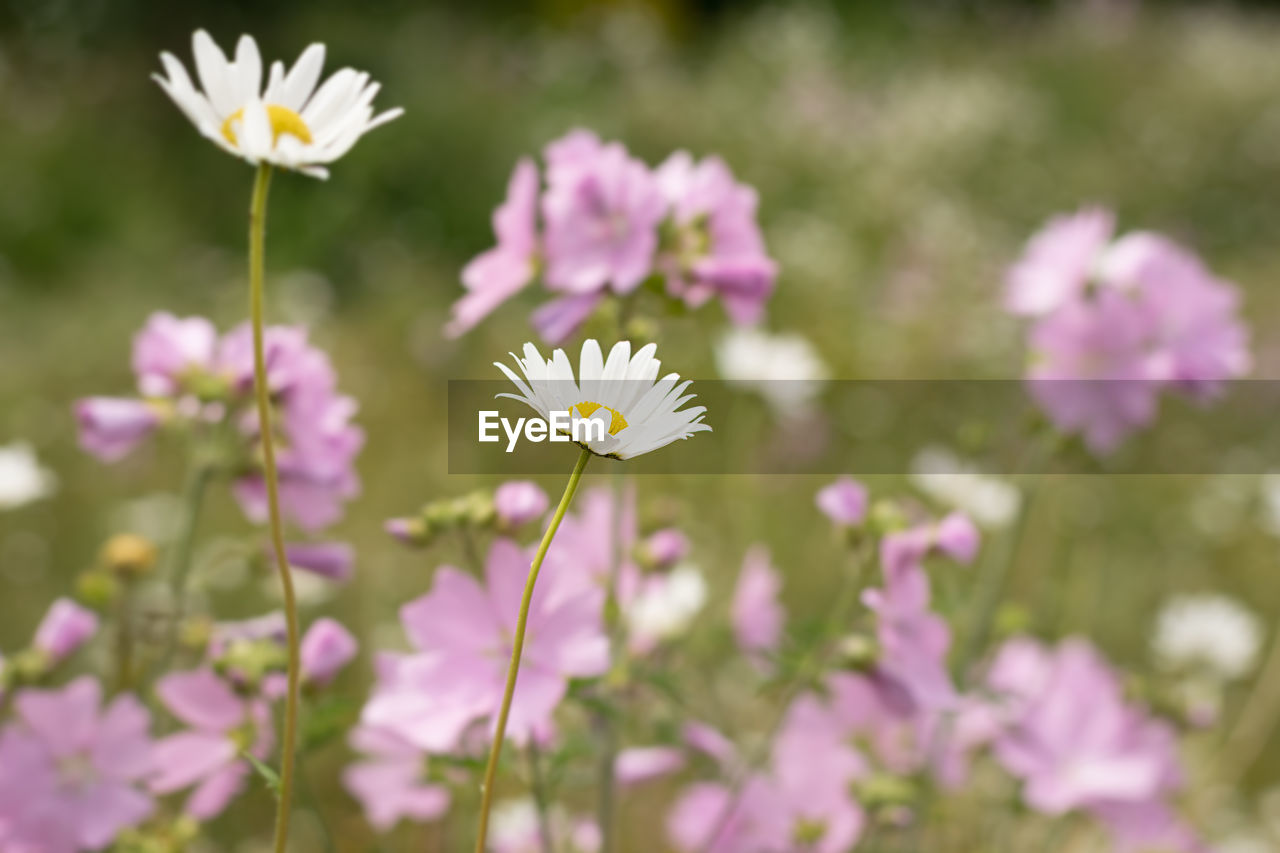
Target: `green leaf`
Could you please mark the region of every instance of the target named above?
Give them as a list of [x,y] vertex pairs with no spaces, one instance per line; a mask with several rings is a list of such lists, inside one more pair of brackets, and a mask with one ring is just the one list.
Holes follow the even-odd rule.
[[246,751],[241,754],[250,764],[263,780],[267,787],[273,794],[278,799],[280,795],[281,781],[277,772],[254,756]]

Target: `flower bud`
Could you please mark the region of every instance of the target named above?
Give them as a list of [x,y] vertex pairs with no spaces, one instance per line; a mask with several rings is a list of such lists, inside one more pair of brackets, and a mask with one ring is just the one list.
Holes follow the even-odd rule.
[[101,561],[105,568],[120,577],[128,579],[144,576],[150,573],[156,563],[156,549],[153,543],[143,537],[133,534],[118,534],[108,539],[101,552]]
[[546,493],[532,481],[512,481],[503,484],[494,492],[493,505],[500,525],[505,528],[514,528],[541,517],[547,510],[549,503]]
[[428,529],[426,522],[421,518],[391,518],[384,523],[384,531],[406,545],[417,547],[425,546],[429,542]]
[[287,561],[292,568],[304,570],[333,581],[343,583],[349,580],[353,572],[355,555],[354,550],[349,544],[340,542],[322,542],[320,543],[298,543],[287,545],[285,549]]
[[935,546],[948,556],[960,563],[969,564],[975,557],[980,545],[981,536],[973,522],[964,513],[952,512],[938,523],[935,532]]
[[160,418],[155,408],[145,401],[125,398],[93,397],[77,401],[74,412],[80,429],[80,444],[85,451],[107,462],[115,461],[127,455],[158,426]]
[[303,638],[300,651],[302,676],[310,684],[321,686],[328,684],[347,663],[355,656],[358,646],[356,639],[339,622],[323,617],[314,623]]
[[652,533],[639,547],[639,560],[647,567],[661,569],[669,568],[685,558],[689,550],[688,538],[676,528],[665,528]]
[[78,650],[97,632],[98,618],[96,614],[65,598],[60,598],[54,602],[37,629],[32,646],[46,655],[51,666],[57,664]]
[[850,477],[842,476],[834,483],[821,490],[817,495],[815,501],[818,508],[835,524],[841,526],[856,526],[861,524],[866,517],[868,505],[868,494],[865,487]]
[[109,572],[101,569],[95,569],[82,573],[76,580],[76,597],[82,601],[93,606],[101,608],[106,607],[114,601],[119,589],[120,584],[116,577]]

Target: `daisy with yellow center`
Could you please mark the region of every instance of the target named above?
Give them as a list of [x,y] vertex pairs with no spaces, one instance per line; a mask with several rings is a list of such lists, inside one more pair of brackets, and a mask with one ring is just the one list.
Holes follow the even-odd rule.
[[573,422],[581,419],[600,420],[604,429],[578,430],[576,435],[592,437],[582,447],[596,455],[626,460],[711,428],[702,421],[706,407],[680,408],[694,396],[685,392],[691,382],[673,373],[659,379],[660,361],[655,358],[656,345],[648,344],[632,355],[629,342],[616,343],[606,361],[596,340],[588,340],[582,345],[577,380],[572,366],[563,349],[556,349],[549,360],[544,360],[533,343],[525,344],[522,358],[512,355],[520,374],[505,364],[495,363],[521,392],[499,395],[524,402],[548,420],[554,412],[568,412]]
[[371,104],[380,87],[366,73],[347,68],[337,71],[318,87],[325,57],[325,46],[319,43],[308,46],[289,70],[279,61],[272,63],[263,89],[263,62],[254,38],[242,35],[230,62],[206,31],[200,30],[193,35],[193,53],[201,89],[196,88],[182,63],[169,52],[160,54],[166,75],[152,75],[204,136],[231,153],[257,165],[264,163],[322,178],[329,175],[325,166],[345,154],[364,133],[403,114],[399,107],[376,115]]

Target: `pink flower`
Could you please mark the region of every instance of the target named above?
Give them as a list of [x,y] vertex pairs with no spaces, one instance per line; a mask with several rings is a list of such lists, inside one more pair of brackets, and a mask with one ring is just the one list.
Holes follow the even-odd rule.
[[732,320],[738,324],[758,323],[774,287],[778,266],[768,257],[756,218],[757,194],[753,188],[737,183],[727,165],[717,157],[707,157],[697,164],[686,151],[675,152],[658,168],[656,176],[671,207],[677,245],[659,263],[667,277],[668,292],[695,308],[719,294]]
[[592,314],[604,298],[604,291],[585,294],[578,294],[559,297],[539,307],[531,316],[531,322],[540,335],[548,344],[559,345],[569,338]]
[[105,462],[113,462],[129,454],[156,429],[161,420],[154,407],[145,401],[127,398],[89,397],[75,402],[75,413],[79,428],[79,439],[82,449]]
[[50,664],[61,662],[80,648],[97,632],[99,621],[95,613],[65,598],[55,600],[36,630],[32,646],[48,656]]
[[[402,620],[412,643],[420,652],[440,656],[424,675],[420,688],[443,696],[461,692],[468,708],[482,709],[476,716],[495,712],[500,702],[511,652],[511,642],[532,553],[503,538],[492,544],[485,565],[486,587],[459,570],[446,566],[437,572],[431,593],[402,607]],[[552,713],[566,693],[569,679],[600,676],[608,667],[608,641],[602,622],[603,596],[601,589],[567,588],[558,582],[555,573],[548,573],[536,590],[529,614],[523,659],[509,722],[509,734],[520,743],[549,724]]]
[[525,287],[534,276],[538,240],[536,219],[539,182],[537,167],[529,158],[519,161],[510,179],[506,199],[493,214],[493,229],[499,245],[476,257],[463,269],[462,279],[468,293],[454,304],[446,334],[453,338],[468,331],[503,302]]
[[347,767],[342,776],[343,786],[360,802],[371,825],[381,833],[392,829],[400,820],[429,821],[443,816],[450,806],[450,794],[446,787],[428,782],[426,776],[426,757],[422,751],[389,731],[361,726],[353,731],[350,737],[352,748],[371,757]]
[[1162,801],[1182,785],[1175,734],[1168,724],[1150,717],[1145,710],[1126,701],[1121,681],[1098,653],[1084,640],[1067,640],[1051,651],[1025,639],[1013,639],[1000,650],[987,680],[992,688],[1003,695],[1005,726],[995,743],[995,755],[1004,768],[1024,782],[1023,799],[1032,808],[1054,816],[1081,809],[1112,825],[1121,837],[1128,835],[1134,847],[1168,842],[1182,834]]
[[[950,646],[950,630],[945,620],[930,610],[930,590],[928,576],[918,563],[908,561],[897,565],[885,564],[885,587],[863,591],[863,602],[877,614],[877,636],[880,646],[879,671],[899,684],[917,708],[925,711],[950,707],[956,696],[946,665],[947,652]],[[893,549],[886,540],[881,554],[891,553]]]
[[952,512],[939,521],[934,530],[934,543],[937,548],[952,559],[963,564],[969,564],[975,559],[981,543],[981,535],[977,527],[967,515],[959,512]]
[[353,659],[358,649],[358,642],[344,626],[332,619],[322,618],[312,624],[302,639],[300,651],[302,678],[311,684],[322,686],[332,681],[340,670]]
[[755,546],[748,550],[739,576],[732,601],[731,618],[735,637],[740,648],[751,655],[774,651],[780,639],[786,614],[778,600],[782,580],[771,564],[768,550],[762,546]]
[[1031,239],[1023,256],[1008,273],[1006,281],[1005,307],[1010,313],[1034,316],[1046,315],[1079,297],[1095,273],[1100,256],[1114,233],[1114,214],[1102,208],[1086,208],[1074,214],[1056,217]]
[[1113,451],[1129,433],[1150,423],[1155,417],[1159,390],[1158,373],[1148,347],[1150,326],[1146,312],[1140,304],[1119,290],[1101,290],[1092,301],[1070,303],[1038,321],[1031,331],[1030,342],[1036,358],[1028,372],[1029,391],[1058,429],[1068,433],[1081,432],[1087,445],[1097,453]]
[[510,481],[499,486],[494,494],[494,507],[500,522],[504,527],[513,528],[541,517],[547,510],[549,503],[547,495],[539,486],[529,481]]
[[192,788],[183,810],[197,820],[207,820],[219,814],[241,790],[250,771],[249,763],[240,757],[241,737],[248,731],[252,755],[262,760],[269,753],[273,739],[268,706],[261,699],[243,699],[209,668],[170,673],[159,680],[156,689],[161,701],[171,713],[190,728],[156,741],[150,787],[157,795]]
[[1024,259],[1010,273],[1006,304],[1011,312],[1036,317],[1029,334],[1032,360],[1028,375],[1031,393],[1060,432],[1081,434],[1092,451],[1103,454],[1114,450],[1128,434],[1154,421],[1159,393],[1166,389],[1184,392],[1201,401],[1211,397],[1223,381],[1244,375],[1251,365],[1246,332],[1238,317],[1238,293],[1231,284],[1215,277],[1194,254],[1156,233],[1134,232],[1112,242],[1114,217],[1106,211],[1095,210],[1056,220],[1033,240]]
[[332,581],[343,583],[349,580],[354,569],[355,552],[351,544],[340,542],[316,542],[286,544],[286,559],[292,568],[307,571]]
[[581,135],[572,137],[572,146],[553,143],[547,157],[549,165],[548,188],[542,200],[545,229],[546,278],[549,288],[578,295],[609,288],[620,294],[634,290],[652,271],[658,236],[656,228],[666,213],[666,203],[653,175],[643,163],[631,157],[620,143],[593,144]]
[[690,544],[684,533],[675,528],[663,528],[649,535],[640,546],[643,560],[647,566],[660,569],[670,568],[686,558],[689,552]]
[[210,371],[213,361],[217,336],[214,325],[202,317],[178,318],[168,312],[158,312],[150,317],[144,327],[134,338],[132,364],[140,392],[147,397],[172,397],[178,395],[187,379],[193,375]]
[[[242,458],[230,462],[238,475],[233,490],[245,514],[255,522],[266,521],[266,489],[260,473],[260,433],[254,401],[252,333],[247,323],[218,339],[211,324],[201,318],[179,319],[168,314],[155,314],[135,340],[134,364],[141,390],[150,400],[93,397],[77,404],[83,448],[108,462],[122,457],[155,430],[162,417],[187,425],[229,424],[242,437]],[[351,422],[358,407],[353,399],[337,393],[335,370],[325,353],[309,345],[305,329],[285,327],[266,328],[267,381],[276,410],[272,423],[282,436],[278,450],[282,510],[299,525],[311,531],[332,523],[342,517],[344,502],[358,494],[360,485],[353,463],[364,442],[363,432]]]
[[101,688],[96,680],[83,676],[60,690],[23,690],[15,698],[16,720],[0,733],[0,846],[7,850],[58,853],[105,849],[122,830],[138,825],[153,811],[152,800],[138,785],[152,767],[148,713],[131,694],[122,694],[101,710]]
[[833,523],[843,526],[858,526],[865,518],[868,505],[868,496],[866,488],[849,476],[842,476],[834,483],[821,490],[816,497],[816,505]]
[[[308,344],[305,329],[286,327],[269,327],[266,331],[267,382],[279,407],[274,421],[285,437],[277,455],[282,510],[304,529],[315,530],[336,522],[343,515],[343,503],[359,494],[360,484],[352,463],[364,444],[364,432],[350,422],[358,407],[354,400],[336,392],[336,374],[327,355]],[[219,365],[246,394],[253,388],[251,328],[243,324],[221,340],[218,355]],[[251,474],[236,481],[235,494],[245,514],[258,524],[266,521],[266,485],[259,474]],[[256,444],[259,432],[255,411],[249,406],[238,422],[245,437]]]
[[1193,253],[1157,234],[1136,231],[1115,242],[1104,259],[1101,275],[1110,286],[1136,295],[1147,313],[1155,356],[1153,369],[1159,378],[1202,398],[1211,394],[1222,381],[1246,374],[1252,365],[1247,345],[1247,331],[1238,319],[1239,294],[1231,284],[1215,277]]
[[773,850],[754,830],[753,818],[776,807],[765,780],[753,776],[737,794],[724,785],[702,782],[690,786],[681,793],[668,816],[666,826],[668,837],[676,848],[683,853],[769,853]]

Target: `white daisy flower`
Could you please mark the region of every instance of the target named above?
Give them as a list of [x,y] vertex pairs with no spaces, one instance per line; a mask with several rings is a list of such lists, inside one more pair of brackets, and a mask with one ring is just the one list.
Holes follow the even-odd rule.
[[[705,407],[679,408],[695,396],[684,393],[691,382],[671,373],[658,380],[660,361],[654,358],[656,344],[649,343],[632,356],[629,342],[616,343],[605,362],[598,341],[588,339],[582,346],[577,381],[565,350],[557,349],[545,362],[533,343],[525,344],[523,359],[511,354],[524,379],[504,363],[494,363],[517,387],[521,393],[497,395],[523,401],[550,422],[554,413],[567,413],[574,427],[569,434],[587,439],[578,445],[597,455],[621,459],[633,458],[712,427],[702,422]],[[578,429],[576,424],[584,419],[600,422],[596,429]]]
[[758,328],[738,328],[727,332],[715,346],[715,360],[720,375],[728,382],[757,391],[780,416],[793,417],[807,412],[829,377],[829,370],[811,343],[799,335],[771,334]]
[[13,509],[47,497],[55,491],[57,481],[52,473],[40,465],[32,448],[23,442],[0,447],[0,510]]
[[1224,678],[1235,679],[1247,674],[1253,668],[1262,640],[1262,627],[1257,617],[1233,599],[1219,595],[1177,596],[1165,605],[1158,616],[1152,641],[1152,648],[1161,665],[1172,670],[1196,667],[1203,667]]
[[152,76],[204,136],[225,150],[256,165],[264,162],[324,179],[329,175],[323,165],[340,158],[366,132],[403,114],[399,107],[374,116],[372,101],[381,86],[364,73],[347,67],[336,72],[317,88],[325,56],[325,45],[317,43],[308,46],[288,72],[279,60],[270,65],[266,87],[262,89],[263,63],[255,39],[244,34],[238,42],[234,61],[229,61],[207,32],[198,29],[193,36],[193,55],[203,92],[195,88],[183,64],[169,52],[160,54],[167,76]]

